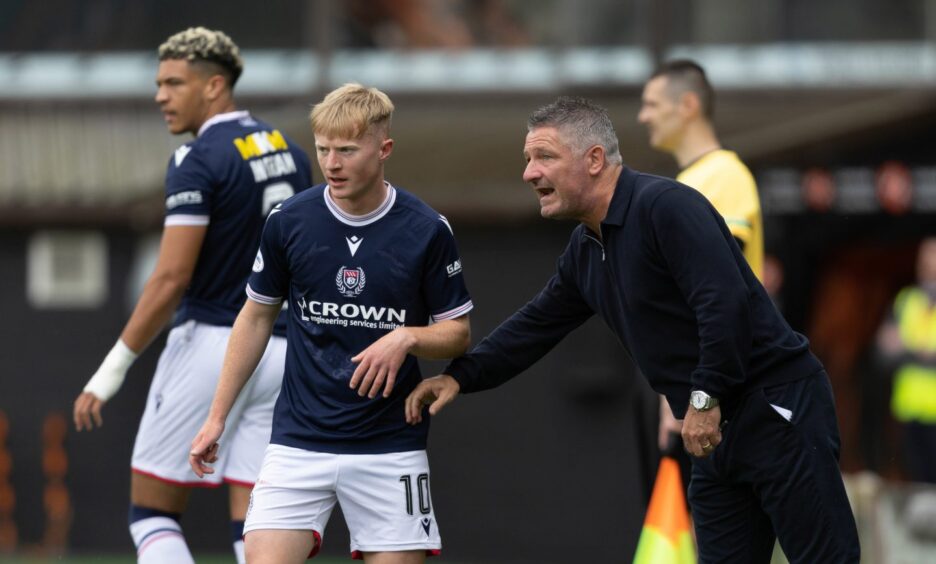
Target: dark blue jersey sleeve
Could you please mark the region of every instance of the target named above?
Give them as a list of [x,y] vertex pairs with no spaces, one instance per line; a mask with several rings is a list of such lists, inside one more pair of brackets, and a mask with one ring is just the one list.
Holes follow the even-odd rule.
[[425,300],[432,318],[436,322],[459,317],[469,312],[473,306],[464,281],[461,260],[451,228],[444,216],[439,216],[435,234],[427,250],[426,265],[423,274],[422,286]]
[[248,282],[246,290],[249,298],[259,303],[270,305],[276,305],[287,299],[289,279],[287,262],[281,223],[284,215],[279,210],[278,206],[272,210],[265,224],[260,244]]
[[452,376],[459,382],[461,393],[477,392],[498,386],[527,369],[546,354],[569,333],[593,316],[593,311],[583,299],[571,271],[574,262],[570,246],[560,258],[557,272],[533,299],[510,317],[485,338],[468,354],[452,361],[443,372]]
[[747,286],[739,269],[739,261],[734,252],[735,243],[717,212],[701,197],[691,191],[674,189],[660,195],[651,210],[653,238],[680,292],[695,316],[698,327],[698,363],[691,375],[692,388],[703,390],[715,397],[726,397],[728,391],[744,382],[753,338]]
[[214,176],[199,150],[188,145],[182,145],[171,157],[166,176],[165,204],[166,208],[166,216],[165,225],[208,225],[211,213],[214,187]]

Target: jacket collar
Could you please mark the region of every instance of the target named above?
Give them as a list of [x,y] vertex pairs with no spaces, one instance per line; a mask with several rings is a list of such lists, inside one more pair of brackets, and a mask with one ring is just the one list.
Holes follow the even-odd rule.
[[619,176],[614,193],[602,225],[619,226],[623,225],[628,210],[632,199],[637,176],[636,172],[626,167],[623,167]]

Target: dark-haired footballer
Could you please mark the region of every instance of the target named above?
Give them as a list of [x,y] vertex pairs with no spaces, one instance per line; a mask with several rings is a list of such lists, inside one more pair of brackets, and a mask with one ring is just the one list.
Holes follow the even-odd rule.
[[284,319],[279,322],[249,390],[231,413],[226,440],[230,446],[218,463],[219,472],[207,482],[195,479],[188,464],[190,441],[209,409],[231,327],[243,301],[243,294],[267,215],[274,206],[313,183],[308,156],[280,131],[237,108],[232,91],[244,67],[237,46],[225,33],[198,27],[175,34],[160,46],[156,101],[172,134],[192,134],[196,138],[178,148],[169,160],[166,178],[165,219],[158,261],[121,336],[75,402],[74,419],[78,431],[102,425],[101,408],[117,392],[131,364],[168,323],[172,327],[152,381],[132,456],[130,527],[140,563],[193,562],[178,520],[186,507],[191,486],[229,484],[232,538],[237,561],[244,563],[242,532],[249,497],[269,438],[274,405],[282,379],[286,345]]

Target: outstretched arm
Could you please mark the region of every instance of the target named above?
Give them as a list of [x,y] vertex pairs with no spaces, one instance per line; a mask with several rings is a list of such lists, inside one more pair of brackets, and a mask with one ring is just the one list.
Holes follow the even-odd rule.
[[350,387],[357,390],[359,395],[374,398],[384,386],[383,397],[388,397],[392,390],[398,370],[408,354],[423,358],[434,359],[443,359],[457,357],[466,351],[470,342],[470,324],[468,314],[454,319],[445,320],[423,327],[400,327],[383,336],[350,360],[358,365],[350,381]]
[[467,393],[496,387],[523,371],[544,355],[569,332],[583,323],[592,313],[576,291],[562,284],[561,275],[552,278],[547,285],[534,299],[505,321],[467,355],[457,358],[450,363],[443,374],[423,381],[407,397],[405,409],[406,421],[411,424],[421,423],[423,406],[429,405],[429,415],[435,415],[463,392]]
[[157,262],[154,271],[148,280],[132,314],[115,345],[75,401],[73,415],[77,431],[102,426],[101,408],[119,389],[131,364],[146,348],[170,320],[192,278],[207,228],[206,226],[167,226],[164,230]]
[[242,389],[255,370],[265,350],[281,306],[262,304],[248,299],[237,317],[230,336],[220,377],[208,416],[201,429],[193,440],[189,460],[194,472],[200,477],[215,472],[209,465],[217,459],[218,446],[217,441],[223,432],[226,418]]

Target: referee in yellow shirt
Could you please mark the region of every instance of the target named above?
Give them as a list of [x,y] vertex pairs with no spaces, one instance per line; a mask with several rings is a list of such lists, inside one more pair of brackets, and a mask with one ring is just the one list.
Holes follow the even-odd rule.
[[700,65],[689,60],[676,60],[664,64],[653,74],[645,86],[638,121],[648,129],[651,147],[672,154],[681,170],[676,179],[702,193],[722,215],[756,276],[762,280],[763,260],[763,233],[760,204],[756,184],[749,170],[733,151],[723,149],[716,135],[713,124],[714,91]]

